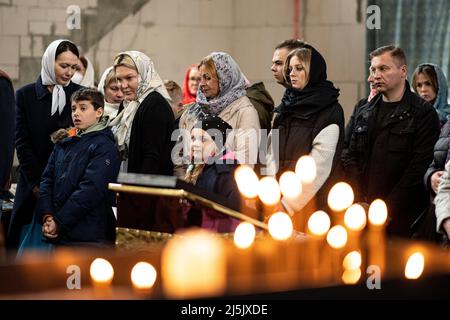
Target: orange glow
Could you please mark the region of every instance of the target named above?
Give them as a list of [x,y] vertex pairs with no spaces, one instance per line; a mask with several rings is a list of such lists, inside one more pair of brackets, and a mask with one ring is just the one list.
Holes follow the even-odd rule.
[[155,282],[157,277],[157,273],[155,268],[150,264],[146,262],[138,262],[133,268],[131,274],[131,278],[133,286],[138,289],[149,289],[153,286]]
[[327,235],[327,241],[329,245],[333,248],[338,249],[342,248],[346,245],[348,236],[347,237],[347,232],[345,228],[342,226],[338,225],[333,227],[329,230],[329,231]]
[[375,226],[380,226],[384,225],[387,219],[387,207],[384,201],[380,199],[375,199],[371,204],[369,208],[369,223]]
[[366,214],[364,209],[361,205],[357,204],[352,204],[346,211],[344,218],[344,222],[347,228],[354,231],[361,231],[366,225],[367,217],[366,219]]
[[238,225],[238,226],[235,231],[234,236],[234,243],[238,248],[245,249],[249,247],[253,244],[255,237],[255,227],[251,224],[247,222],[243,222]]
[[314,159],[310,156],[304,156],[300,157],[296,164],[295,171],[295,172],[300,178],[302,183],[307,184],[311,183],[315,180],[317,172],[316,165]]
[[422,274],[424,270],[425,259],[424,258],[423,254],[419,252],[416,252],[410,256],[405,267],[405,277],[408,279],[418,279]]
[[332,187],[328,195],[328,203],[329,207],[335,211],[342,211],[346,209],[352,205],[354,200],[354,194],[351,186],[344,182],[339,182]]
[[285,240],[289,238],[292,234],[293,230],[293,226],[291,218],[287,214],[283,212],[275,212],[269,219],[268,224],[269,232],[274,239],[279,240]]
[[259,180],[257,176],[251,167],[242,165],[236,169],[235,174],[235,179],[239,190],[245,197],[250,198],[255,198],[258,194],[258,188]]
[[280,180],[280,186],[281,192],[285,197],[290,198],[296,198],[300,196],[302,191],[302,186],[301,181],[298,176],[294,172],[290,171],[286,171],[281,175]]
[[330,227],[331,223],[330,219],[327,213],[323,211],[317,211],[311,215],[308,221],[308,229],[313,235],[317,236],[321,236],[325,235],[328,231]]
[[260,199],[264,204],[268,206],[272,206],[278,203],[281,197],[280,188],[277,181],[272,177],[263,177],[259,182],[258,190],[258,194]]

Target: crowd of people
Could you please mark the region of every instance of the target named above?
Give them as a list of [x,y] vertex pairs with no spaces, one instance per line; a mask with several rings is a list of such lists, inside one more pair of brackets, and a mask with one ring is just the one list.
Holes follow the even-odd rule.
[[[180,179],[238,202],[240,195],[233,177],[238,164],[246,164],[277,177],[287,170],[294,171],[298,159],[306,154],[316,162],[317,176],[297,198],[282,199],[281,204],[288,213],[303,220],[319,208],[325,208],[328,191],[337,181],[347,181],[353,186],[356,201],[368,204],[376,198],[384,199],[389,209],[388,234],[446,241],[450,235],[450,125],[447,80],[439,65],[423,63],[414,70],[411,85],[407,79],[408,69],[405,51],[393,45],[380,47],[370,53],[369,96],[357,103],[346,127],[339,99],[340,91],[327,77],[326,61],[319,51],[310,44],[296,39],[287,39],[274,48],[271,70],[275,81],[286,89],[280,102],[274,102],[262,82],[251,84],[232,56],[224,52],[212,52],[187,68],[181,87],[174,81],[161,79],[152,60],[144,52],[128,51],[118,53],[95,86],[94,69],[88,58],[80,56],[77,46],[69,40],[56,40],[48,46],[42,58],[42,68],[36,82],[18,89],[14,97],[12,84],[7,75],[0,71],[1,142],[0,185],[3,198],[10,186],[10,172],[15,148],[19,162],[17,187],[6,246],[13,250],[60,245],[104,246],[114,242],[115,217],[113,212],[114,198],[108,190],[108,183],[116,181],[119,172],[176,176]],[[206,210],[201,217],[200,226],[219,232],[233,232],[238,221]],[[261,152],[263,139],[268,141],[267,149]]]

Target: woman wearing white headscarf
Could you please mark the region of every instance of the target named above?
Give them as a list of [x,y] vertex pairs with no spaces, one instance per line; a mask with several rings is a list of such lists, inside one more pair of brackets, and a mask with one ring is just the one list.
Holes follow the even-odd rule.
[[93,66],[90,60],[85,56],[81,56],[79,59],[78,68],[74,75],[72,79],[72,82],[74,82],[82,86],[90,88],[95,88],[95,74]]
[[[253,165],[257,163],[260,122],[257,111],[246,95],[246,89],[250,84],[235,61],[229,54],[222,52],[213,52],[202,60],[199,65],[201,80],[196,99],[196,104],[188,108],[182,116],[180,120],[180,128],[190,132],[196,121],[200,120],[206,115],[218,116],[231,125],[233,129],[227,141],[227,148],[235,153],[239,163]],[[190,150],[189,146],[185,145],[183,150]],[[177,167],[176,173],[179,177],[180,172]],[[185,138],[185,142],[190,140]]]
[[76,46],[68,40],[56,40],[49,45],[43,55],[41,72],[36,82],[25,86],[17,90],[16,97],[17,112],[16,119],[16,150],[19,161],[17,190],[8,234],[7,245],[13,249],[18,245],[22,227],[30,223],[39,192],[39,187],[41,176],[53,148],[53,144],[50,139],[50,134],[59,129],[72,126],[70,98],[72,93],[82,87],[70,81],[77,67],[79,54]]
[[121,106],[119,114],[111,123],[112,128],[117,144],[122,155],[122,164],[121,171],[126,172],[167,175],[172,175],[173,166],[171,160],[171,138],[174,122],[174,117],[169,103],[170,97],[150,58],[141,52],[135,51],[128,51],[116,55],[114,66],[117,79],[125,98]]
[[115,74],[114,67],[111,66],[106,69],[103,74],[98,85],[97,90],[103,94],[105,103],[104,108],[104,114],[110,117],[110,119],[114,119],[117,115],[119,110],[120,105],[124,99],[124,96],[118,83]]

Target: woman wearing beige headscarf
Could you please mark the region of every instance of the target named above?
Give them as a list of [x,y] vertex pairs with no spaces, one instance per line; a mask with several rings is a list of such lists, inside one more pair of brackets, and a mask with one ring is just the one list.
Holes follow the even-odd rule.
[[170,97],[150,58],[141,52],[135,51],[127,51],[117,55],[114,64],[117,80],[125,97],[117,117],[111,122],[112,130],[115,136],[117,144],[122,155],[122,163],[121,172],[127,172],[166,175],[172,175],[173,166],[171,160],[171,135],[173,130],[174,120],[173,113],[169,104]]

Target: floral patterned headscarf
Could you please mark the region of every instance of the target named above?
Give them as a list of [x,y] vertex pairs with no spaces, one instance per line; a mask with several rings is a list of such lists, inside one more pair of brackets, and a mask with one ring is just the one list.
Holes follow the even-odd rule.
[[199,88],[196,101],[208,114],[217,115],[221,113],[226,107],[239,98],[246,95],[246,89],[249,85],[249,82],[240,69],[238,65],[235,61],[229,54],[222,52],[214,52],[209,55],[212,57],[217,73],[219,81],[219,94],[215,97],[208,100],[204,95],[200,88]]

